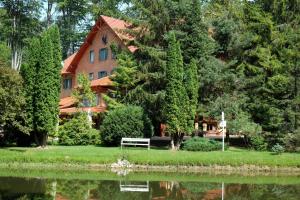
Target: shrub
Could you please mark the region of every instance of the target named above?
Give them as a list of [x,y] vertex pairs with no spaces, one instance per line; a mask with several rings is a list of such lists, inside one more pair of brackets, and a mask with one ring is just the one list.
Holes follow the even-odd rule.
[[[192,151],[210,151],[221,150],[222,148],[222,143],[215,140],[208,139],[199,137],[193,137],[183,142],[183,146],[182,148],[183,150]],[[225,146],[226,148],[227,150],[227,146]]]
[[267,144],[262,136],[258,135],[254,135],[256,136],[251,136],[250,140],[251,146],[254,149],[260,151],[266,151],[267,149]]
[[300,130],[299,130],[294,133],[290,133],[288,134],[283,138],[283,142],[286,150],[290,152],[300,152]]
[[271,151],[275,154],[280,154],[284,152],[284,147],[277,143],[277,144],[274,145],[271,149]]
[[145,114],[142,108],[137,106],[125,106],[127,107],[122,106],[115,109],[109,112],[107,116],[104,119],[103,123],[101,127],[101,141],[105,144],[111,146],[119,145],[122,137],[151,137],[153,134],[153,127],[150,120]]
[[94,129],[90,127],[89,123],[87,123],[87,114],[85,113],[78,113],[71,119],[61,126],[59,127],[59,131],[58,135],[59,139],[58,143],[64,145],[91,145],[98,144],[99,142],[99,131]]

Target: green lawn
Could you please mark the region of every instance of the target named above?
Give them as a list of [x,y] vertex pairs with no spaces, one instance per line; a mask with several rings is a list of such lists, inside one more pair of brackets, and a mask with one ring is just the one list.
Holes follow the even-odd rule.
[[223,165],[240,166],[245,165],[268,166],[273,167],[277,166],[282,167],[300,167],[300,153],[284,153],[280,155],[273,155],[269,152],[259,152],[233,148],[230,149],[225,152],[218,151],[210,152],[199,152],[177,151],[158,149],[153,149],[149,150],[143,149],[137,149],[129,147],[122,151],[116,147],[75,146],[70,147],[62,146],[49,146],[48,149],[26,148],[19,148],[15,147],[7,148],[0,148],[0,163],[6,164],[15,163],[51,163],[56,164],[60,163],[69,164],[79,164],[83,163],[88,164],[109,164],[115,162],[117,159],[122,157],[130,161],[131,163],[149,165],[201,165],[205,166],[212,165]]

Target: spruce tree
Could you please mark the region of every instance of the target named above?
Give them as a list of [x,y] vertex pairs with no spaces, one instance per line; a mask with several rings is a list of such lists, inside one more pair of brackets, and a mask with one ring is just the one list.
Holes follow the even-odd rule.
[[188,104],[187,95],[186,91],[183,84],[183,77],[184,73],[183,64],[183,59],[181,53],[180,44],[176,40],[175,33],[171,32],[169,36],[169,44],[167,54],[166,79],[167,81],[165,93],[165,103],[163,109],[164,114],[167,127],[167,131],[171,137],[171,149],[179,149],[181,143],[184,135],[187,129],[187,114],[186,109]]
[[51,39],[48,33],[44,32],[41,37],[40,52],[39,63],[36,76],[36,84],[35,99],[36,107],[34,120],[36,136],[36,140],[39,146],[45,147],[47,140],[48,134],[54,131],[55,127],[55,123],[57,118],[58,117],[53,115],[53,110],[52,106],[54,105],[53,90],[57,91],[57,89],[52,87],[55,80],[52,72],[54,67],[53,56],[53,49]]
[[[189,64],[193,58],[198,62],[204,59],[209,59],[208,57],[214,53],[215,49],[215,45],[213,41],[208,34],[208,26],[204,23],[202,13],[201,2],[198,0],[190,0],[184,8],[185,13],[183,14],[184,22],[186,22],[181,24],[176,28],[183,33],[183,37],[181,40],[182,45],[182,49],[184,49],[184,55],[183,53],[185,63]],[[200,68],[202,63],[197,63],[198,67]]]

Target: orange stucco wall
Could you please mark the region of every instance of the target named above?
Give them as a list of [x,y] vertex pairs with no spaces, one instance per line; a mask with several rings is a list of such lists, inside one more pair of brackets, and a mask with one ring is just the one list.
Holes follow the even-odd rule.
[[[115,34],[106,24],[105,24],[100,27],[100,28],[98,32],[91,43],[91,45],[87,48],[82,57],[76,69],[75,74],[65,75],[62,78],[62,85],[60,98],[64,98],[70,96],[72,91],[73,90],[67,89],[63,89],[63,79],[67,77],[72,77],[72,87],[75,87],[77,83],[76,77],[79,73],[83,73],[87,75],[89,75],[89,73],[94,73],[94,80],[98,79],[98,72],[103,71],[107,71],[107,74],[110,75],[112,70],[116,67],[117,63],[115,59],[112,59],[112,56],[110,46],[113,43],[119,45],[123,48],[125,47],[123,43]],[[108,56],[107,60],[104,61],[100,61],[99,56],[99,50],[103,48],[107,48],[108,50]],[[94,62],[90,64],[90,50],[94,50]],[[103,44],[102,38],[103,34],[107,36],[107,44]]]

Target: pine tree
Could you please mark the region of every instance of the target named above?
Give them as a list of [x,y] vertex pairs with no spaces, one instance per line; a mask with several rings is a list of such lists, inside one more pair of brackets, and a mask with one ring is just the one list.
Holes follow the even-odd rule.
[[35,99],[36,109],[34,113],[35,114],[34,121],[35,127],[36,141],[38,145],[43,147],[46,145],[47,139],[48,134],[54,131],[57,118],[57,116],[53,114],[53,110],[52,106],[54,105],[53,90],[57,92],[57,88],[52,88],[55,79],[52,72],[54,67],[53,56],[53,49],[51,39],[48,33],[44,32],[41,37],[40,48],[40,52],[39,63],[36,76],[36,82]]
[[169,36],[169,45],[167,53],[167,58],[166,75],[167,83],[165,93],[165,103],[163,109],[164,114],[167,126],[167,131],[171,137],[171,149],[179,149],[181,143],[183,139],[184,134],[187,129],[187,113],[186,109],[188,105],[188,99],[186,91],[183,84],[184,69],[183,68],[183,59],[181,53],[180,44],[176,40],[174,32],[171,32]]

